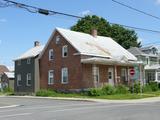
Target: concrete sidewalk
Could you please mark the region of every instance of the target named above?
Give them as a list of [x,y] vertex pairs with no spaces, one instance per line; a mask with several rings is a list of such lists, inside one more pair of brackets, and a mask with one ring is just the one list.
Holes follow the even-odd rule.
[[160,97],[153,97],[140,99],[126,100],[114,100],[102,99],[98,99],[84,98],[75,98],[69,97],[71,98],[65,97],[44,97],[30,96],[4,96],[7,97],[22,98],[27,98],[42,99],[47,99],[60,100],[64,100],[79,101],[85,101],[96,102],[111,103],[149,103],[156,102],[160,102]]

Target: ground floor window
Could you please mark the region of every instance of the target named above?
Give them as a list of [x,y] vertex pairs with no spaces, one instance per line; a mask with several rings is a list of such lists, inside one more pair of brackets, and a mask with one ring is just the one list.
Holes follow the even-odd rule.
[[31,86],[31,73],[27,73],[27,86]]
[[151,81],[155,81],[155,72],[153,72],[149,71],[151,72],[146,72],[147,81],[150,82]]
[[92,68],[92,72],[94,81],[98,82],[99,80],[99,67],[98,67],[94,65]]
[[121,71],[121,80],[125,82],[126,81],[128,81],[127,76],[127,69],[126,68],[122,68]]
[[21,86],[21,74],[18,74],[17,77],[17,86]]
[[68,82],[68,68],[62,68],[61,74],[62,76],[61,80],[62,84],[67,84]]
[[49,70],[48,73],[48,85],[52,85],[54,82],[54,71],[53,70]]
[[157,72],[157,80],[160,81],[160,72]]

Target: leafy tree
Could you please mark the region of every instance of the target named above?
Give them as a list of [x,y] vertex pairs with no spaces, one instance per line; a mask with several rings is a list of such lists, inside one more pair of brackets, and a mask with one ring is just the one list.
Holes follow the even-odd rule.
[[103,36],[111,37],[112,38],[121,45],[125,48],[127,49],[131,47],[131,46],[134,47],[141,47],[141,43],[140,42],[138,43],[137,39],[138,39],[137,35],[134,30],[127,29],[122,26],[116,24],[112,25],[103,18],[95,15],[91,16],[86,16],[83,18],[79,20],[78,20],[77,24],[76,24],[70,28],[72,29],[70,30],[77,31],[86,33],[90,33],[93,28],[98,30],[98,35]]

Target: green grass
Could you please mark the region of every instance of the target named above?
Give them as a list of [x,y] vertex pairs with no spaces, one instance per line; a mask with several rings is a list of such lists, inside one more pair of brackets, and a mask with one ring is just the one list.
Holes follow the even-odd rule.
[[[42,90],[37,96],[52,97],[60,97],[75,98],[85,98],[98,99],[102,99],[117,100],[124,100],[135,99],[139,99],[152,97],[156,97],[160,96],[160,91],[152,92],[148,92],[140,94],[141,93],[137,94],[136,93],[132,94],[131,93],[125,94],[119,94],[109,95],[93,96],[89,96],[85,94],[71,93],[59,93],[50,91],[48,92],[46,91],[48,90]],[[45,95],[44,92],[44,91],[45,91]]]

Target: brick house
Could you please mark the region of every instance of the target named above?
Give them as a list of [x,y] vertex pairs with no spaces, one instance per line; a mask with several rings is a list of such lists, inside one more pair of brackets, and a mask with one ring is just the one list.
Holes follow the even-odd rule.
[[111,38],[101,36],[97,36],[97,31],[95,30],[92,31],[91,35],[89,34],[67,30],[66,29],[56,28],[45,46],[43,50],[38,57],[39,61],[39,77],[40,89],[48,89],[48,88],[65,91],[66,90],[75,91],[84,90],[88,88],[97,87],[103,86],[105,84],[109,84],[113,85],[121,83],[128,85],[130,82],[130,78],[129,72],[130,68],[137,64],[137,58],[117,43]]

